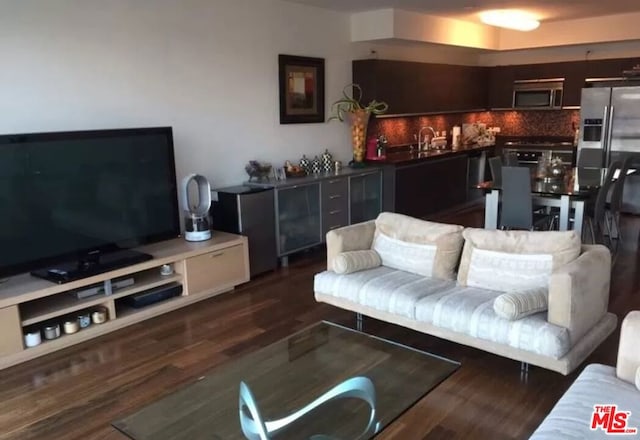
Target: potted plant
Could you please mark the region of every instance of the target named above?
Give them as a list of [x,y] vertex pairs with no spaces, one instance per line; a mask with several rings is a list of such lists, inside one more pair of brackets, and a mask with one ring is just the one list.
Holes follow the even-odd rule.
[[[384,102],[373,100],[366,106],[361,104],[362,90],[358,84],[353,83],[346,86],[343,90],[343,97],[332,104],[332,115],[329,119],[329,121],[333,120],[346,121],[350,123],[351,127],[353,155],[353,162],[356,166],[364,161],[365,154],[367,127],[371,114],[379,115],[385,113],[388,109],[388,104]],[[350,87],[352,91],[352,97],[346,92]]]

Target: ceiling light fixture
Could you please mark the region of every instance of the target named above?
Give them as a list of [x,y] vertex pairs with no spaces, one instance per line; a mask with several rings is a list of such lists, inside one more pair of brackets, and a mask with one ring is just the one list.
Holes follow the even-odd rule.
[[533,14],[519,10],[503,9],[505,10],[493,10],[485,11],[480,13],[480,18],[482,22],[489,25],[522,31],[530,31],[539,27],[540,23]]

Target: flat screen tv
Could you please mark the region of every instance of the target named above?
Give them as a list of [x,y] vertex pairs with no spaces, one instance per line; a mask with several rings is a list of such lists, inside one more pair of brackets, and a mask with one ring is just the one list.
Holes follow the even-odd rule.
[[172,131],[170,127],[0,135],[0,277],[26,272],[58,282],[64,282],[102,272],[150,258],[127,250],[143,245],[179,236],[180,230]]

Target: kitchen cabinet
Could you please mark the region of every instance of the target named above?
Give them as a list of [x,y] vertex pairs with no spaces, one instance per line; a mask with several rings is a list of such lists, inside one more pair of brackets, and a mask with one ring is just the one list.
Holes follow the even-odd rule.
[[505,109],[512,108],[513,102],[513,83],[515,79],[515,66],[497,66],[492,68],[491,69],[489,74],[488,97],[488,107],[492,109]]
[[633,58],[612,59],[584,61],[584,76],[586,79],[597,78],[619,78],[623,76],[622,72],[625,70],[631,70],[636,65],[640,64],[640,57]]
[[468,156],[464,154],[448,158],[431,160],[397,167],[395,171],[395,212],[419,218],[463,204],[467,201],[467,188]]
[[320,183],[312,183],[296,185],[276,190],[276,231],[278,255],[282,256],[322,243],[322,237],[320,203]]
[[388,115],[467,111],[487,108],[487,87],[489,68],[482,67],[386,60],[355,60],[353,64],[353,82],[359,84],[363,90],[362,102],[367,103],[374,99],[387,102],[389,106]]
[[376,218],[382,209],[382,170],[378,167],[368,167],[364,169],[347,168],[337,173],[331,173],[288,179],[283,181],[245,182],[246,186],[273,189],[275,194],[275,227],[277,255],[281,259],[283,267],[287,265],[289,255],[321,244],[325,241],[326,233],[332,230],[359,222]]
[[359,223],[375,219],[382,210],[382,174],[378,171],[375,172],[349,177],[350,224]]

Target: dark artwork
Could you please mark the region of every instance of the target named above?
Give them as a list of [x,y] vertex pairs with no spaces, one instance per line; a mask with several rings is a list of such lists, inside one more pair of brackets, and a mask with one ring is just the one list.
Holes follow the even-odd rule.
[[293,56],[287,55],[279,55],[280,124],[299,123],[317,123],[324,122],[325,117],[324,110],[324,59]]

